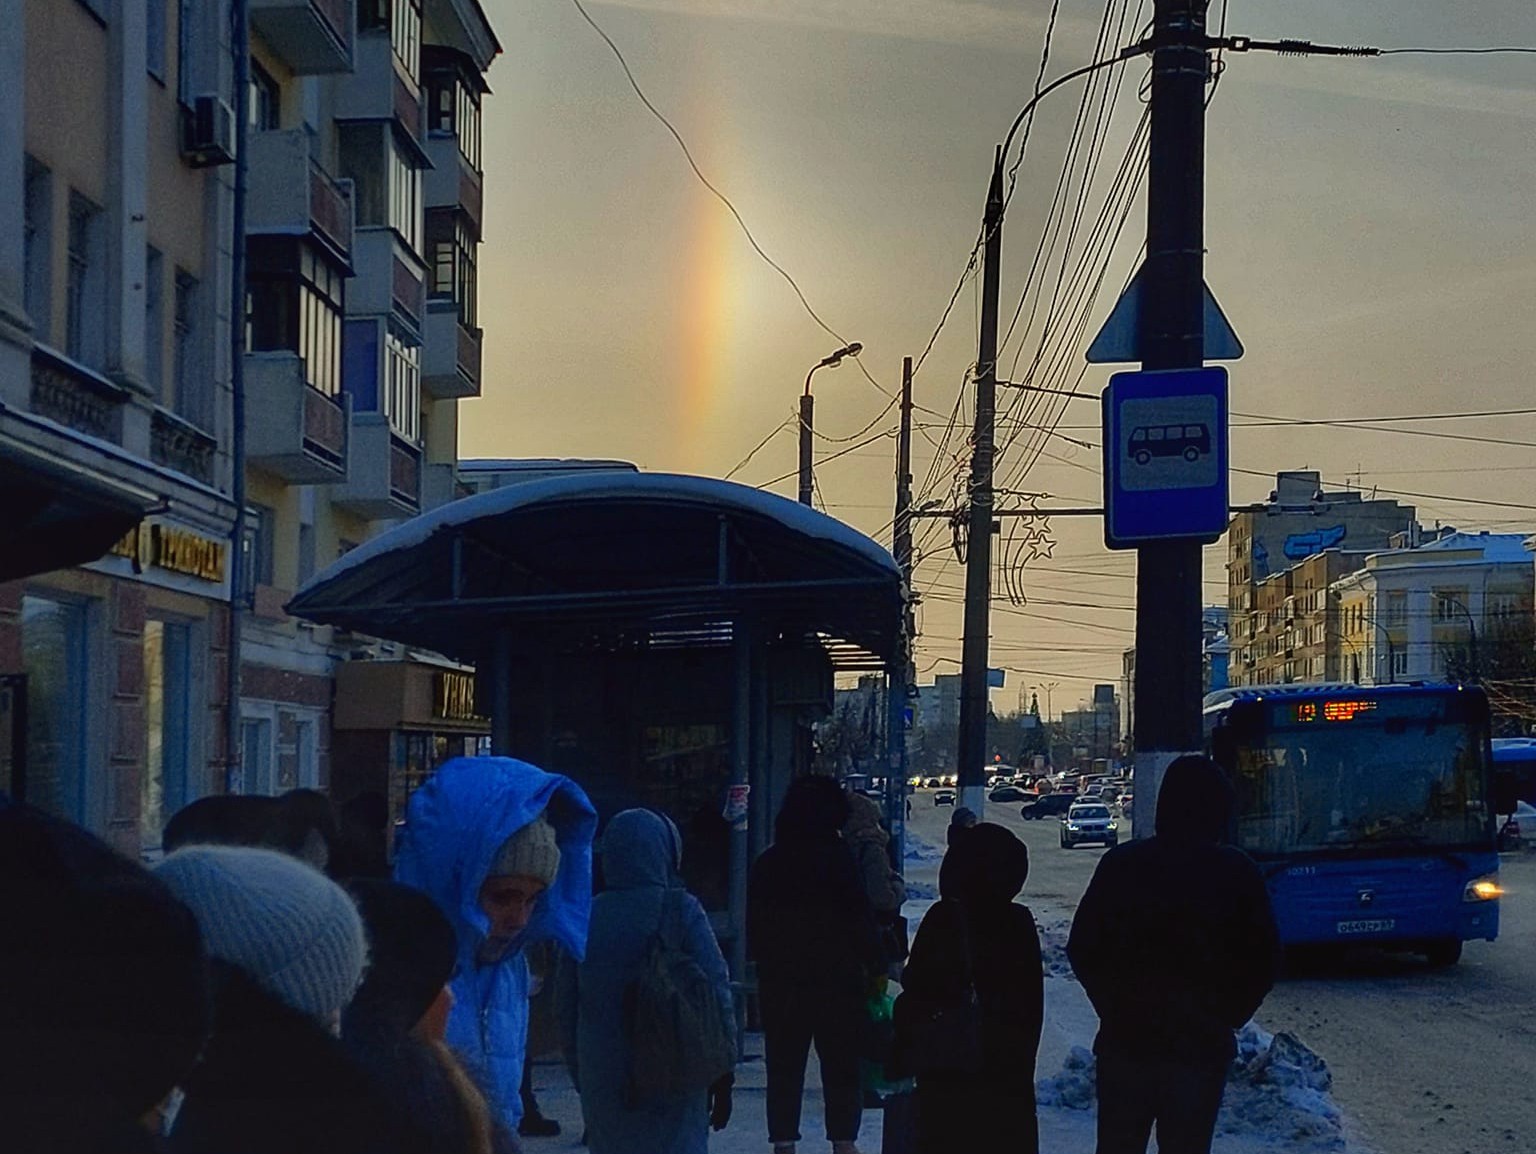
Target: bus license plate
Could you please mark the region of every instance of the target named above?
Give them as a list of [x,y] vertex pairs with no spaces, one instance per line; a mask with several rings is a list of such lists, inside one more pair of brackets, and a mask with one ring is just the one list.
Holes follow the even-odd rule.
[[1390,931],[1395,928],[1395,919],[1365,919],[1341,921],[1337,923],[1337,932],[1342,935],[1365,934],[1378,933]]

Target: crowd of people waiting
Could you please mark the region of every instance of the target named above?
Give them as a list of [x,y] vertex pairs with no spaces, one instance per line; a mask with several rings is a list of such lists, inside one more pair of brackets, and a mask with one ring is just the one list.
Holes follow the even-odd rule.
[[[527,1047],[531,997],[557,986],[565,1056],[579,1094],[591,1154],[701,1154],[730,1119],[739,1005],[707,914],[681,884],[682,836],[666,816],[630,809],[608,820],[594,877],[597,814],[574,782],[507,758],[459,758],[445,764],[411,798],[389,865],[381,807],[371,801],[337,816],[321,794],[204,798],[175,815],[164,830],[164,857],[145,868],[78,827],[0,797],[0,1131],[17,1154],[510,1154],[523,1136],[558,1133],[533,1100]],[[1039,1151],[1032,1075],[1045,1013],[1040,938],[1020,895],[1030,870],[1026,846],[1003,825],[969,822],[952,827],[935,903],[907,949],[903,886],[875,806],[825,777],[802,777],[788,787],[769,848],[750,869],[746,927],[765,1048],[769,1139],[776,1154],[796,1150],[809,1049],[820,1058],[826,1134],[835,1154],[857,1154],[868,1063],[881,1061],[885,1078],[915,1078],[915,1149],[930,1152]],[[1276,936],[1261,876],[1242,853],[1219,845],[1231,792],[1214,764],[1188,757],[1170,767],[1158,804],[1157,836],[1106,853],[1077,913],[1067,953],[1098,1013],[1099,1154],[1144,1154],[1154,1124],[1165,1154],[1208,1152],[1236,1029],[1257,1009],[1275,976]],[[894,974],[902,981],[891,1037],[872,1030],[868,1006]]]

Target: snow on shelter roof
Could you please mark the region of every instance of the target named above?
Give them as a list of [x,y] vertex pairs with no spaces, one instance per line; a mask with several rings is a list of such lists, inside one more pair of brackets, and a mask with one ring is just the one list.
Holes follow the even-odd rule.
[[900,568],[883,546],[842,522],[777,495],[719,479],[672,474],[586,471],[507,486],[459,500],[399,525],[351,551],[304,585],[288,605],[295,616],[429,648],[468,662],[483,656],[498,624],[515,625],[520,636],[581,628],[633,629],[691,627],[741,618],[778,631],[812,633],[843,639],[881,657],[892,655],[902,613]]

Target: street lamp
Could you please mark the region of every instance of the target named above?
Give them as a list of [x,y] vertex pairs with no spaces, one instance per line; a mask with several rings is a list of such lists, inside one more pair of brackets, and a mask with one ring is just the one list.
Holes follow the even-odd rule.
[[824,367],[837,367],[845,357],[857,357],[862,350],[862,343],[852,342],[821,359],[808,372],[800,405],[799,466],[799,502],[808,506],[812,505],[813,480],[812,473],[813,398],[811,391],[811,379],[817,370]]
[[1478,654],[1478,638],[1475,620],[1468,606],[1459,598],[1451,594],[1436,591],[1435,598],[1453,604],[1461,610],[1467,620],[1469,632],[1470,680],[1473,685],[1479,683],[1480,677]]

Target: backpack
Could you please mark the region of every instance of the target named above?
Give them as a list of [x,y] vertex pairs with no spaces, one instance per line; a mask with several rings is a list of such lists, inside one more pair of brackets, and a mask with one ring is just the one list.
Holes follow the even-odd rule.
[[683,947],[681,925],[684,891],[669,888],[664,894],[657,930],[648,944],[641,971],[626,992],[625,1034],[628,1045],[628,1088],[630,1100],[636,1104],[702,1092],[735,1068],[735,1023],[728,1021],[708,976]]

